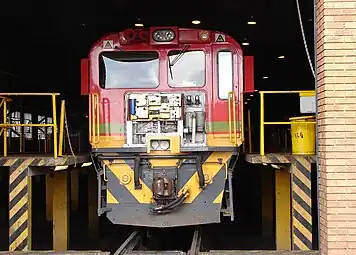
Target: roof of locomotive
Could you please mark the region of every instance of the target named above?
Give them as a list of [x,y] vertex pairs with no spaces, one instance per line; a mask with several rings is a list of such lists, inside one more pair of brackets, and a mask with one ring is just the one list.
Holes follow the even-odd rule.
[[[172,29],[173,27],[165,26],[166,27],[159,27],[137,28],[129,28],[121,31],[109,33],[102,36],[97,40],[94,42],[90,50],[90,54],[94,51],[98,50],[99,49],[106,49],[104,43],[105,42],[109,41],[113,41],[113,45],[110,46],[115,49],[115,46],[122,46],[120,43],[119,39],[120,37],[120,33],[124,33],[125,31],[129,31],[129,30],[137,32],[144,31],[149,31],[153,29]],[[195,28],[178,27],[174,27],[175,28],[176,28],[178,32],[187,31],[191,31],[208,32],[212,35],[215,35],[215,40],[212,40],[208,43],[212,44],[217,43],[228,43],[232,45],[239,51],[242,53],[242,49],[240,43],[234,39],[234,38],[227,34],[223,32],[214,30]],[[222,36],[224,39],[224,41],[216,41],[216,38],[218,38],[218,36]]]

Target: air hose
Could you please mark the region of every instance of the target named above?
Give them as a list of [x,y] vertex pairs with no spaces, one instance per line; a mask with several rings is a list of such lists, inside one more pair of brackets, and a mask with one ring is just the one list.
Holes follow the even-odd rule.
[[187,198],[189,193],[187,192],[182,192],[182,194],[177,198],[170,203],[166,205],[162,206],[155,207],[150,209],[151,212],[153,213],[160,214],[164,214],[168,213],[172,211],[184,202],[186,198]]

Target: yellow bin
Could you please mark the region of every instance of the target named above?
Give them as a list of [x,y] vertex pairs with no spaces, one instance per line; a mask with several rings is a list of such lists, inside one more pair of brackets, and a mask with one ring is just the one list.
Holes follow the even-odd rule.
[[307,122],[315,122],[315,116],[302,116],[300,117],[295,117],[288,119],[292,122],[291,125],[292,154],[301,155],[315,155],[316,149],[316,127],[315,123],[304,123]]

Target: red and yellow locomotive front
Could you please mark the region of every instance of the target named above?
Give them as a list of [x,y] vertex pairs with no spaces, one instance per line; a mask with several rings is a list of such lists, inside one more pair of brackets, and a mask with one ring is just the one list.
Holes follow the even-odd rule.
[[[88,59],[82,60],[82,94],[90,94],[90,139],[97,172],[100,177],[99,190],[102,196],[99,202],[100,212],[105,213],[114,224],[159,227],[167,227],[213,223],[220,222],[221,212],[233,218],[233,205],[229,198],[232,191],[231,181],[232,171],[243,136],[240,130],[242,118],[241,95],[243,91],[244,59],[240,45],[229,36],[218,32],[194,29],[156,27],[148,29],[130,30],[102,37],[92,48]],[[223,202],[223,196],[227,202]]]

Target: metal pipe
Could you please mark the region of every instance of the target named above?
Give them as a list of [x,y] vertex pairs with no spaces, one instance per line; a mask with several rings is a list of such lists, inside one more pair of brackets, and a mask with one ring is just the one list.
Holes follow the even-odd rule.
[[57,153],[58,146],[57,148],[57,124],[56,107],[56,96],[55,94],[51,94],[52,96],[52,102],[53,120],[53,131],[52,129],[53,137],[53,144],[54,158],[57,158],[58,154]]
[[142,187],[142,185],[140,183],[140,170],[141,160],[140,156],[136,155],[138,156],[135,156],[134,163],[134,183],[135,189],[141,189]]
[[195,144],[196,142],[196,115],[195,111],[192,115],[192,143]]
[[203,188],[205,184],[205,180],[204,175],[202,168],[202,159],[201,155],[198,155],[196,158],[197,174],[198,174],[199,184],[200,188]]
[[264,156],[263,155],[265,154],[264,149],[264,93],[266,92],[260,92],[260,155]]
[[63,99],[61,102],[60,125],[59,130],[59,141],[58,152],[58,156],[63,156],[63,142],[64,124],[65,106],[65,102]]

